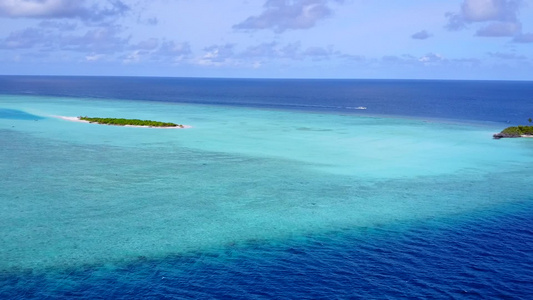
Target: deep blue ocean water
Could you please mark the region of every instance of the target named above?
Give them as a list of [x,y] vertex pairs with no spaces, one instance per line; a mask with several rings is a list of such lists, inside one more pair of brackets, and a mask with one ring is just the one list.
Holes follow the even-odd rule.
[[[22,260],[2,264],[0,269],[0,299],[533,299],[533,140],[499,140],[497,146],[477,155],[452,155],[449,161],[431,163],[470,139],[479,139],[471,134],[527,122],[533,116],[533,82],[499,82],[499,81],[409,81],[409,80],[251,80],[251,79],[101,78],[101,77],[0,77],[0,198],[6,218],[0,224],[4,228],[3,246],[13,250],[0,253],[6,261],[15,257]],[[72,103],[102,108],[102,112],[131,111],[141,107],[153,117],[163,109],[146,110],[161,103],[200,105],[199,114],[187,120],[202,125],[202,112],[212,119],[219,113],[223,119],[249,113],[251,116],[238,121],[244,127],[236,131],[221,131],[221,134],[266,133],[260,123],[293,115],[296,127],[276,132],[284,142],[292,139],[306,145],[308,136],[327,141],[333,136],[340,146],[347,142],[332,133],[340,130],[340,136],[353,134],[342,131],[352,126],[317,130],[315,120],[352,122],[360,117],[383,118],[404,128],[448,134],[442,150],[437,142],[417,153],[416,139],[407,140],[415,145],[401,145],[413,153],[407,167],[393,165],[395,159],[357,170],[365,175],[345,175],[346,169],[306,169],[308,161],[325,163],[294,145],[284,158],[274,158],[245,151],[232,153],[225,149],[224,135],[220,142],[194,149],[194,126],[181,141],[166,141],[175,135],[163,133],[163,139],[136,136],[142,143],[117,144],[112,140],[132,133],[111,134],[116,128],[90,127],[101,131],[99,137],[111,140],[96,143],[88,130],[69,143],[72,130],[36,125],[51,118],[37,114],[39,111],[62,109]],[[188,217],[184,212],[188,231],[214,219],[213,224],[238,224],[229,232],[229,242],[198,244],[192,236],[188,250],[140,247],[138,252],[108,253],[114,259],[88,257],[80,250],[78,263],[60,259],[64,253],[44,257],[31,263],[29,257],[13,253],[29,251],[36,257],[43,251],[37,235],[58,232],[65,235],[48,239],[66,246],[72,238],[82,247],[84,240],[73,236],[78,231],[59,231],[47,227],[81,222],[89,235],[93,227],[101,231],[100,248],[112,247],[107,228],[131,221],[120,219],[121,211],[140,209],[123,199],[135,199],[135,193],[154,195],[151,205],[163,207],[163,211],[173,207],[156,199],[174,194],[171,189],[191,203],[188,212],[195,214],[198,204],[207,215]],[[262,217],[261,209],[275,209],[270,218],[286,210],[295,218],[294,224],[282,218],[269,222],[266,218],[249,227],[237,223],[246,222],[211,202],[218,201],[232,210],[253,205],[252,212],[258,213],[248,221]],[[103,224],[91,224],[72,207],[68,195],[77,194],[96,202],[87,206],[96,219],[99,204],[117,216],[98,220]],[[418,165],[424,152],[435,152],[426,162],[433,167],[459,166],[436,174]],[[164,232],[152,240],[142,234],[138,238],[165,248],[165,230],[149,228],[148,235]],[[26,216],[49,214],[55,218],[29,227],[23,224]],[[129,173],[131,165],[148,178],[117,179],[113,170]],[[363,139],[376,147],[395,148],[389,139],[385,145],[373,141],[377,136]],[[63,164],[84,170],[84,175],[75,170],[48,169]],[[107,204],[106,192],[124,203]],[[360,125],[363,132],[379,125],[376,122]],[[160,157],[180,149],[179,155],[168,160]],[[172,227],[175,215],[160,215]],[[433,123],[453,124],[437,129],[426,128]],[[356,198],[376,203],[346,204]],[[353,215],[344,215],[343,209],[362,209]],[[286,158],[304,156],[306,165]],[[185,175],[162,169],[170,164]],[[183,183],[166,186],[166,177]],[[236,139],[235,147],[254,147]],[[291,206],[303,201],[308,205],[301,210]],[[217,239],[207,234],[198,241]],[[276,197],[284,202],[277,211]],[[47,211],[33,212],[32,207],[41,207]],[[286,149],[284,145],[272,145],[275,150]],[[405,133],[407,139],[419,131]],[[314,219],[306,214],[325,215]],[[128,231],[148,230],[143,226]],[[253,135],[259,144],[262,137]],[[521,158],[505,157],[510,153]]]
[[225,105],[302,110],[311,111],[351,113],[359,106],[367,107],[368,114],[429,117],[460,120],[506,122],[517,124],[525,122],[531,115],[533,108],[533,85],[526,81],[456,81],[414,80],[312,80],[252,79],[151,78],[119,77],[108,78],[94,77],[58,77],[26,76],[20,77],[0,76],[0,90],[1,94],[38,95],[65,97],[138,100]]

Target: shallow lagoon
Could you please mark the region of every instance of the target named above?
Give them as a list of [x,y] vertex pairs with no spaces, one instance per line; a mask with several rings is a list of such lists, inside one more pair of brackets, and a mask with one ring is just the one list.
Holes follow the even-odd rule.
[[[106,264],[114,265],[135,262],[140,258],[152,260],[191,253],[202,253],[252,242],[280,243],[301,237],[320,236],[329,232],[374,228],[486,212],[495,213],[515,202],[531,201],[533,146],[529,140],[492,140],[491,134],[500,130],[501,124],[479,123],[471,124],[440,120],[386,117],[353,114],[317,113],[217,106],[130,101],[14,96],[1,96],[2,109],[17,110],[43,119],[19,118],[0,118],[1,158],[0,192],[1,212],[0,269],[8,273],[31,269],[35,272],[52,268],[59,270]],[[55,115],[68,116],[89,115],[93,116],[150,119],[192,125],[190,129],[133,128],[71,122],[51,117]]]

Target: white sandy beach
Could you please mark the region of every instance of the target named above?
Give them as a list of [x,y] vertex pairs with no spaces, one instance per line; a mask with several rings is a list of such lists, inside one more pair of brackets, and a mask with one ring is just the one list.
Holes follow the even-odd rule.
[[51,117],[53,117],[69,121],[73,122],[77,122],[90,123],[89,121],[82,120],[78,117],[61,116],[54,115]]

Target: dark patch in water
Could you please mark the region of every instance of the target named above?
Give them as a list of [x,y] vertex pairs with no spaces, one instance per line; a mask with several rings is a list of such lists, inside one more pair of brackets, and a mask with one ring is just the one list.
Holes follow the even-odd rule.
[[30,114],[23,111],[11,109],[6,109],[0,108],[0,119],[6,119],[27,120],[37,120],[44,119],[43,117],[35,115]]
[[207,252],[156,259],[139,257],[138,261],[122,264],[83,267],[67,270],[30,271],[17,274],[0,274],[0,299],[61,299],[75,297],[81,299],[105,298],[110,299],[160,299],[177,297],[181,299],[389,299],[403,298],[438,299],[444,298],[530,299],[533,294],[533,236],[530,205],[521,203],[505,212],[494,215],[484,214],[423,222],[391,225],[367,230],[350,230],[302,237],[282,242],[244,244]]
[[297,130],[302,131],[322,131],[324,132],[329,131],[333,131],[330,129],[315,129],[307,127],[298,127]]

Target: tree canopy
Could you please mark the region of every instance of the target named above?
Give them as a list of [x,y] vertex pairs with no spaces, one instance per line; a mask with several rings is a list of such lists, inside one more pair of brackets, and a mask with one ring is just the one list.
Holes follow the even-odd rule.
[[93,123],[124,126],[129,125],[138,126],[161,127],[178,127],[182,128],[185,126],[178,124],[168,122],[164,122],[148,120],[133,119],[115,118],[104,118],[94,117],[80,116],[79,119]]

